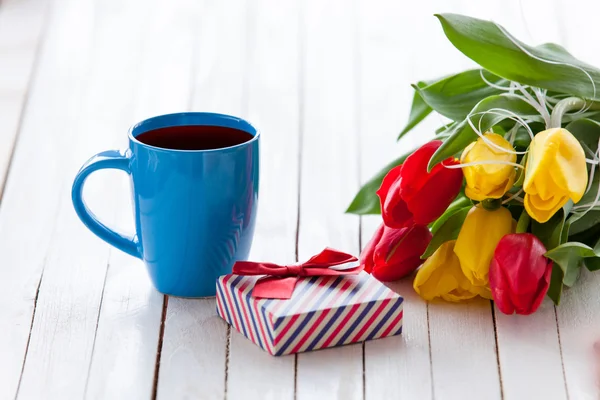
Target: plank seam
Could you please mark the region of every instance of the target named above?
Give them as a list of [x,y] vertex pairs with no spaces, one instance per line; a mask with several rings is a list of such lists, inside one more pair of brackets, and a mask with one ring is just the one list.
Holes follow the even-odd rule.
[[[26,89],[18,120],[14,139],[13,140],[8,159],[6,171],[0,184],[0,207],[1,207],[3,196],[10,173],[20,136],[26,110],[28,106],[31,89],[34,85],[35,77],[38,71],[40,55],[42,47],[45,42],[46,34],[48,29],[50,17],[50,5],[46,4],[43,13],[43,19],[42,28],[39,33],[38,42],[35,49],[32,67],[30,74],[27,80]],[[0,0],[0,5],[2,5],[2,0]]]
[[[90,359],[86,381],[84,389],[84,398],[87,398],[87,394],[89,382],[95,351],[96,342],[99,324],[102,309],[107,277],[110,266],[110,262],[108,262],[105,271],[100,301],[98,309],[96,324],[90,357]],[[109,249],[108,255],[108,259],[110,260],[111,250]]]
[[159,379],[160,367],[162,351],[166,317],[169,300],[169,298],[167,295],[163,295],[163,305],[161,319],[161,324],[159,330],[159,334],[155,367],[151,400],[155,400],[157,396],[158,383]]
[[227,388],[228,384],[228,373],[230,357],[231,337],[232,333],[231,330],[231,326],[229,323],[227,326],[227,334],[225,358],[225,363],[224,386],[224,399],[226,400],[227,398],[228,392]]
[[554,311],[556,324],[558,343],[559,347],[559,351],[561,362],[561,367],[562,371],[565,390],[566,395],[566,399],[568,400],[570,399],[567,381],[563,354],[562,344],[559,326],[557,311],[556,306],[554,306]]
[[504,399],[504,392],[502,375],[499,350],[498,335],[496,316],[495,308],[494,306],[494,302],[490,300],[490,305],[491,309],[492,317],[494,332],[494,345],[496,354],[498,375],[500,387],[500,395],[501,399]]
[[[305,75],[304,65],[305,59],[304,36],[306,32],[303,2],[298,2],[298,74],[297,78],[298,90],[298,154],[297,161],[298,169],[297,180],[298,184],[297,197],[297,214],[296,223],[295,246],[295,261],[299,262],[299,242],[300,232],[301,210],[302,171],[304,123],[305,109],[304,111],[305,93],[304,83]],[[297,400],[298,392],[298,354],[294,354],[294,376],[293,399]]]
[[431,396],[432,400],[435,399],[434,381],[433,372],[432,349],[431,343],[430,320],[429,306],[429,302],[427,302],[426,305],[426,316],[428,340],[428,347],[430,366],[430,378],[431,392]]
[[298,363],[298,354],[294,354],[294,383],[293,392],[294,392],[293,396],[294,400],[298,399],[297,398],[297,375],[298,367],[297,369]]
[[362,396],[363,400],[367,399],[366,398],[366,376],[365,355],[365,349],[366,341],[362,341],[362,367],[363,365],[362,372],[362,387],[363,385],[362,392]]
[[[41,285],[43,277],[43,269],[38,283],[34,300],[34,304],[29,333],[26,344],[21,371],[20,374],[14,399],[17,400],[20,389],[24,372],[29,349],[32,332],[34,322],[36,313],[38,299]],[[46,260],[44,260],[43,265],[46,265]]]
[[[561,361],[561,366],[566,396],[566,399],[569,400],[570,398],[567,380],[562,343],[558,318],[558,313],[557,308],[558,307],[554,306],[555,319],[557,332],[557,336],[559,348],[559,352]],[[568,33],[563,18],[557,18],[556,25],[557,23],[558,32],[560,40],[560,44],[566,45],[568,41]],[[563,2],[556,0],[553,1],[557,15],[562,15],[564,10],[563,7]]]
[[[14,157],[19,144],[21,131],[25,114],[29,104],[30,94],[35,84],[35,77],[38,71],[42,49],[46,41],[47,33],[52,17],[53,9],[50,4],[53,4],[49,1],[44,10],[43,23],[39,38],[34,54],[33,63],[30,75],[27,82],[27,87],[17,125],[15,136],[7,165],[7,169],[3,180],[0,184],[0,210],[1,210],[3,195],[9,178]],[[15,395],[15,400],[17,399],[21,386],[26,364],[36,313],[38,300],[47,260],[47,253],[43,260],[34,300],[33,309],[29,333],[27,340],[21,369]],[[53,236],[56,229],[56,218],[54,223]],[[61,184],[61,191],[63,187]]]
[[241,94],[241,111],[243,117],[250,117],[248,114],[249,110],[250,76],[252,76],[252,71],[250,71],[253,64],[251,54],[252,56],[251,46],[254,42],[254,35],[253,37],[255,16],[253,12],[257,7],[252,7],[253,3],[254,2],[246,0],[246,26],[245,44],[244,52],[245,50],[244,58],[246,61],[246,68],[243,69],[242,93]]
[[[357,187],[360,188],[362,179],[361,174],[361,170],[362,164],[360,155],[361,145],[361,83],[362,71],[360,37],[360,19],[357,14],[357,0],[352,1],[353,11],[352,15],[354,20],[353,27],[353,33],[354,71],[353,69],[354,77],[353,81],[354,85],[354,108],[356,144],[356,153],[359,157],[356,157],[356,167]],[[366,343],[364,340],[361,345],[362,355],[362,399],[366,400]],[[359,254],[362,250],[362,217],[358,217],[358,244]]]
[[196,77],[196,73],[198,65],[198,46],[200,34],[200,26],[202,25],[202,21],[200,17],[200,23],[196,24],[196,29],[194,33],[194,38],[195,38],[192,50],[192,57],[190,69],[190,76],[191,88],[189,91],[189,96],[187,100],[187,110],[193,112],[194,100],[196,92],[196,84],[197,86]]

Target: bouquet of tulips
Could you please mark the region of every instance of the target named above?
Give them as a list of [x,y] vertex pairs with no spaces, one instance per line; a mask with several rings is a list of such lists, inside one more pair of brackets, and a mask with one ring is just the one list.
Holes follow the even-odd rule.
[[416,292],[425,300],[441,299],[456,302],[480,296],[494,301],[503,313],[529,314],[535,312],[547,294],[558,306],[563,288],[575,284],[583,267],[593,271],[600,269],[600,162],[600,70],[575,58],[563,48],[554,44],[530,46],[518,40],[498,24],[455,14],[437,15],[447,37],[457,49],[482,67],[413,86],[415,91],[408,124],[400,133],[401,138],[433,111],[448,119],[448,123],[437,130],[435,139],[395,160],[362,187],[347,211],[356,214],[381,214],[383,222],[361,254],[361,262],[372,275],[382,281],[398,280],[417,270],[413,285]]

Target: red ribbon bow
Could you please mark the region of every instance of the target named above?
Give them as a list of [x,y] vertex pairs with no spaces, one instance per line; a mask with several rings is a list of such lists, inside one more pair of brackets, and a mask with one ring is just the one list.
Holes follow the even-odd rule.
[[332,269],[329,267],[340,265],[358,260],[356,257],[330,248],[327,248],[320,253],[314,256],[307,261],[303,263],[288,266],[284,266],[271,263],[240,261],[236,262],[233,267],[233,274],[240,275],[267,275],[257,280],[252,292],[253,297],[260,298],[283,299],[289,299],[293,292],[299,277],[318,276],[330,276],[351,275],[358,274],[365,267],[361,265],[345,269]]

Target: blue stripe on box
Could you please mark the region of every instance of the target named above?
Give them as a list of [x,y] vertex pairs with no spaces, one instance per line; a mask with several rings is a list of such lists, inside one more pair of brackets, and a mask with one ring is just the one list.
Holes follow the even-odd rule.
[[[305,317],[300,324],[288,339],[278,352],[278,354],[283,353],[290,345],[302,331],[304,328],[310,321],[317,312],[321,312],[325,310],[315,310],[306,314]],[[331,285],[324,290],[317,301],[314,306],[317,307],[322,304],[325,299],[332,289],[339,285],[343,278],[338,276]]]
[[[369,275],[366,275],[361,278],[359,282],[349,293],[344,302],[343,301],[344,306],[339,306],[333,316],[321,331],[317,335],[306,349],[308,351],[313,349],[316,345],[322,338],[332,327],[343,312],[346,308],[349,301],[353,299],[359,291],[359,290],[365,282],[368,279]],[[353,290],[357,288],[358,290]]]
[[[370,279],[376,279],[371,277],[372,276],[366,273],[364,273],[358,276],[360,276],[359,283],[349,290],[351,291],[351,295],[347,297],[341,302],[340,307],[345,307],[353,304],[354,296],[355,295],[362,289],[363,289],[364,285],[367,284]],[[366,299],[363,301],[366,302],[370,300]]]
[[[316,276],[311,278],[310,278],[309,282],[305,285],[299,293],[294,293],[292,297],[288,300],[278,300],[281,301],[287,301],[288,303],[283,311],[278,312],[279,316],[285,317],[292,307],[298,302],[303,300],[304,295],[307,291],[316,281],[320,277]],[[274,329],[276,330],[282,322],[284,318],[278,318],[275,324]]]
[[219,291],[222,302],[222,305],[227,315],[227,321],[229,324],[233,324],[233,320],[230,314],[230,312],[227,306],[227,304],[223,290],[222,285],[217,285],[217,287]]
[[[376,301],[371,301],[365,308],[363,311],[349,328],[335,345],[337,346],[343,343],[356,329],[368,313],[373,307],[376,303]],[[376,297],[380,295],[388,288],[382,284],[380,288],[376,293],[375,296]]]
[[[255,315],[252,309],[250,298],[251,300],[251,297],[252,289],[251,288],[247,294],[246,294],[245,298],[248,309],[248,312],[256,333],[256,334],[260,347],[264,349],[265,350],[267,350],[266,344],[262,342],[261,336],[261,332],[259,328],[257,323],[256,318],[260,318],[260,315]],[[268,330],[268,328],[265,329]]]
[[265,328],[269,337],[270,341],[270,343],[274,343],[273,333],[271,332],[270,325],[269,321],[266,315],[266,310],[269,304],[270,305],[273,301],[273,299],[268,299],[261,307],[260,306],[263,317],[263,319],[265,323]]
[[400,298],[396,298],[396,302],[393,306],[386,314],[378,324],[374,330],[367,336],[366,340],[370,340],[371,339],[378,333],[381,331],[385,324],[394,313],[401,305],[404,299]]
[[241,327],[242,327],[243,333],[246,337],[250,337],[246,329],[244,318],[239,306],[238,301],[233,289],[237,289],[236,287],[237,285],[243,277],[244,276],[237,276],[231,283],[231,296],[235,305],[237,311],[237,315],[239,319]]

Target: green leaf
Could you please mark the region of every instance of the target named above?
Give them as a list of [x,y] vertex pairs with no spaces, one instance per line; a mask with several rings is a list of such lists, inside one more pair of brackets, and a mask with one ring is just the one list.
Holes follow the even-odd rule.
[[549,251],[544,255],[548,258],[551,259],[560,266],[564,274],[563,281],[564,285],[571,287],[575,283],[579,275],[584,258],[593,257],[600,257],[600,251],[598,252],[584,244],[576,242],[567,242]]
[[[531,142],[531,138],[528,132],[525,128],[521,126],[517,131],[513,145],[517,150],[522,149],[527,149]],[[529,123],[528,125],[534,133],[540,132],[545,129],[545,125],[538,123]]]
[[600,210],[593,210],[586,213],[584,218],[579,218],[571,223],[570,228],[569,235],[572,236],[584,232],[593,227],[600,224]]
[[[509,117],[504,112],[500,115],[493,113],[479,114],[497,108],[506,110],[528,119],[539,117],[536,110],[518,96],[510,95],[495,95],[487,98],[478,103],[473,109],[470,117],[472,124],[483,132],[488,130]],[[433,155],[428,165],[428,170],[430,170],[439,162],[458,153],[478,138],[477,134],[466,120],[458,124],[450,136],[443,143]]]
[[403,163],[408,156],[414,152],[414,149],[386,165],[383,169],[368,181],[359,191],[356,195],[346,211],[348,213],[360,215],[375,214],[381,213],[379,199],[376,193],[380,186],[385,175],[393,168]]
[[524,182],[526,169],[525,168],[526,165],[529,152],[527,150],[527,153],[521,158],[520,165],[524,166],[522,167],[524,168],[518,168],[516,172],[516,177],[515,181],[514,186],[518,187],[522,187]]
[[584,260],[584,264],[589,271],[593,272],[599,270],[600,270],[600,258],[587,258]]
[[568,204],[559,210],[547,221],[542,224],[534,220],[532,221],[531,228],[531,233],[538,237],[547,249],[552,249],[567,241],[567,238],[569,230],[569,224],[564,222],[572,204]]
[[456,124],[456,122],[452,122],[437,129],[436,128],[435,134],[438,135],[446,132],[452,129]]
[[568,124],[565,128],[575,136],[579,141],[587,146],[592,152],[596,152],[598,147],[598,142],[600,138],[600,123],[596,121],[589,119],[584,118],[572,122]]
[[478,102],[492,95],[500,94],[501,90],[495,88],[490,86],[482,79],[481,74],[483,73],[486,80],[495,84],[507,86],[507,81],[481,69],[475,69],[462,72],[439,80],[427,86],[422,87],[415,85],[415,90],[419,92],[424,102],[428,104],[431,108],[440,114],[449,118],[455,121],[460,121],[464,119]]
[[445,34],[452,44],[465,55],[493,74],[509,80],[536,87],[596,100],[600,98],[600,70],[577,59],[560,46],[550,43],[535,47],[529,46],[511,36],[504,28],[492,22],[455,14],[442,14],[436,15],[441,23]]
[[596,242],[600,236],[600,224],[597,224],[582,232],[580,232],[569,236],[569,241],[574,242],[579,242],[585,244],[589,246],[595,246]]
[[[581,199],[577,204],[576,210],[579,212],[584,212],[588,209],[591,204],[594,204],[597,195],[600,188],[600,171],[596,170],[592,183],[591,188]],[[596,204],[591,210],[600,210],[600,204]]]
[[412,104],[408,122],[397,138],[398,140],[411,130],[418,124],[428,115],[432,112],[432,108],[425,103],[418,90],[420,85],[425,86],[427,84],[423,82],[419,82],[415,87],[415,91]]
[[547,295],[551,298],[555,305],[560,305],[561,294],[563,289],[563,282],[564,274],[560,266],[554,263],[552,268],[551,279]]
[[523,209],[521,214],[517,223],[516,232],[517,233],[523,233],[527,232],[531,221],[531,217],[530,217],[525,209]]
[[448,218],[449,218],[457,211],[467,206],[472,207],[473,204],[471,200],[465,196],[465,195],[462,191],[457,197],[450,205],[444,213],[432,224],[431,228],[432,234],[436,233]]
[[460,209],[454,212],[440,227],[434,234],[427,248],[421,258],[421,259],[425,259],[429,257],[444,243],[450,240],[453,240],[457,238],[463,223],[469,211],[473,207],[468,206]]
[[[585,258],[584,263],[589,271],[595,271],[600,270],[600,257],[595,257],[591,258]],[[600,252],[600,238],[599,238],[594,248],[594,252],[598,255]]]

